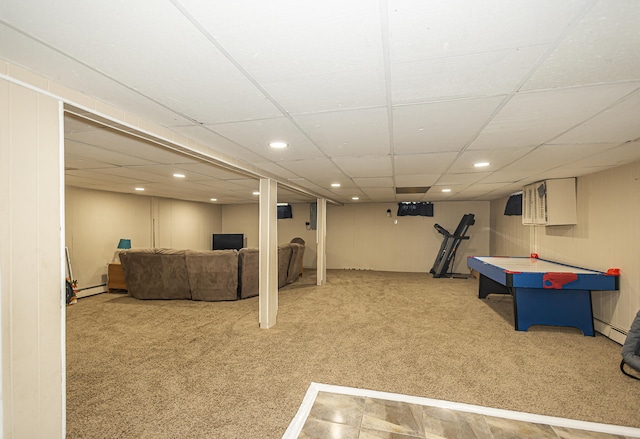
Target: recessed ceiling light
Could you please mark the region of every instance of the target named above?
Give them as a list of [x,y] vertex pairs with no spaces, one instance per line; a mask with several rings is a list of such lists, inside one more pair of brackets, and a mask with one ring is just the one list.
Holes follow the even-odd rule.
[[217,198],[211,198],[210,200],[213,202],[217,201]]
[[485,167],[489,166],[491,164],[488,162],[479,162],[474,164],[474,167],[478,168]]
[[138,191],[143,191],[146,190],[142,187],[136,187],[135,190]]
[[359,197],[355,196],[351,198],[353,199],[352,200],[356,201],[359,200]]
[[180,173],[174,173],[173,176],[177,178],[185,178],[185,175]]
[[332,182],[331,187],[336,187],[336,188],[341,186],[341,184],[339,183],[333,183]]
[[287,143],[279,141],[275,141],[270,143],[269,142],[269,146],[276,149],[282,149],[287,147],[288,145]]
[[450,189],[444,188],[446,189],[442,189],[442,192],[449,193],[447,192],[451,192],[451,189]]
[[259,191],[255,191],[251,194],[256,195],[260,195],[260,192]]

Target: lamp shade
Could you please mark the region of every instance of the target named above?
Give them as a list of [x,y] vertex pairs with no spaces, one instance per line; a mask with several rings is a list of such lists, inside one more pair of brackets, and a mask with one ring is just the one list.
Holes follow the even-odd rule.
[[129,239],[120,239],[117,248],[120,249],[130,249],[131,247],[131,240]]

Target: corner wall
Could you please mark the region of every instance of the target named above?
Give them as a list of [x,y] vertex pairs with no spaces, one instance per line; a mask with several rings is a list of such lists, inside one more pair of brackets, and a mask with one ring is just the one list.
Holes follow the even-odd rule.
[[522,216],[504,216],[504,210],[509,197],[506,197],[491,201],[490,207],[491,213],[490,256],[529,256],[531,253],[531,240],[533,227],[522,225]]
[[613,268],[621,269],[620,291],[593,292],[592,299],[596,330],[622,344],[633,320],[640,307],[640,256],[637,246],[640,240],[640,161],[630,164],[577,178],[577,225],[567,226],[522,226],[520,217],[503,217],[506,198],[491,202],[492,231],[491,236],[491,255],[527,256],[531,252],[536,252],[542,258],[577,266],[603,271]]
[[221,206],[210,204],[152,197],[134,194],[119,193],[70,187],[66,187],[66,227],[65,244],[69,251],[74,278],[78,279],[79,297],[106,291],[107,264],[112,261],[120,238],[131,238],[132,248],[142,248],[159,247],[204,250],[211,250],[211,235],[221,230]]
[[541,257],[573,265],[604,271],[618,267],[621,271],[619,291],[605,292],[593,292],[592,299],[596,329],[601,332],[622,343],[625,337],[615,329],[627,331],[640,307],[640,253],[637,247],[640,239],[640,161],[631,164],[581,177],[577,181],[577,203],[578,225],[571,226],[536,227],[535,246]]

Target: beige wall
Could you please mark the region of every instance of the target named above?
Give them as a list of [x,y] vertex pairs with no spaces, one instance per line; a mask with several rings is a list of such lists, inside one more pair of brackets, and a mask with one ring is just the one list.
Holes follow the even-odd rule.
[[[637,245],[640,241],[640,161],[628,165],[577,178],[577,202],[578,224],[573,226],[535,227],[535,248],[541,257],[583,267],[604,271],[610,268],[621,268],[620,291],[610,292],[593,292],[592,297],[595,318],[604,322],[614,328],[628,330],[635,315],[640,308],[640,253]],[[617,336],[611,333],[613,339]]]
[[522,225],[522,216],[505,216],[504,211],[509,196],[495,200],[491,201],[490,207],[491,211],[491,225],[490,248],[490,254],[494,256],[529,256],[531,253],[531,245],[532,227]]
[[[489,202],[440,202],[434,204],[434,217],[396,217],[397,205],[393,203],[373,203],[338,206],[329,205],[327,209],[327,269],[364,269],[409,272],[428,272],[432,267],[443,238],[433,227],[436,222],[452,233],[465,213],[475,213],[477,223],[469,228],[470,239],[461,243],[454,267],[455,272],[468,272],[465,259],[469,255],[489,254]],[[305,268],[313,268],[316,264],[316,231],[306,229],[306,223],[309,219],[309,204],[294,204],[293,209],[293,219],[278,219],[278,243],[285,243],[296,237],[302,237],[306,243],[304,262]],[[257,247],[258,237],[258,205],[229,205],[223,207],[223,233],[244,233],[248,238],[248,247]],[[386,209],[392,209],[392,218],[386,216]]]
[[222,226],[222,207],[214,204],[175,200],[173,199],[154,198],[158,210],[153,219],[157,232],[157,239],[155,239],[155,247],[161,247],[181,249],[210,250],[212,245],[212,233],[220,233]]
[[221,233],[243,233],[245,238],[245,246],[251,248],[259,248],[259,204],[254,204],[250,205],[222,205],[222,222]]
[[597,330],[617,341],[624,342],[624,333],[628,330],[635,315],[640,308],[640,254],[637,245],[640,241],[640,161],[631,164],[577,178],[577,204],[578,224],[570,226],[523,226],[519,223],[521,217],[504,217],[502,213],[506,199],[497,200],[491,203],[492,211],[492,254],[525,256],[534,251],[542,258],[572,265],[603,271],[617,267],[621,270],[620,291],[604,292],[593,292],[592,297],[593,307]]
[[[74,278],[78,280],[78,287],[82,289],[106,283],[106,275],[107,265],[112,259],[120,238],[129,238],[133,247],[149,247],[151,240],[151,198],[149,197],[70,187],[66,187],[65,210],[66,214],[65,223],[66,227],[65,244],[68,248]],[[79,296],[104,291],[104,287],[81,291]]]
[[130,194],[66,187],[66,200],[65,204],[66,218],[66,245],[69,250],[74,279],[78,279],[79,297],[104,291],[103,285],[106,281],[107,265],[113,258],[120,238],[130,238],[133,248],[161,247],[206,250],[211,248],[211,235],[221,230],[221,206],[210,204],[159,198]]
[[2,436],[9,438],[63,438],[64,422],[63,285],[63,223],[61,179],[62,169],[61,135],[62,113],[58,100],[0,79],[0,277],[2,344],[2,374],[1,378],[2,400]]
[[[436,202],[434,206],[434,217],[396,217],[397,205],[392,203],[355,204],[340,206],[327,206],[327,268],[368,269],[375,270],[409,272],[428,272],[432,267],[443,239],[441,235],[433,228],[436,222],[453,234],[464,213],[474,213],[476,222],[467,233],[470,238],[461,242],[454,266],[454,272],[468,273],[466,258],[470,255],[489,254],[489,202]],[[386,209],[392,209],[392,218],[386,216]]]

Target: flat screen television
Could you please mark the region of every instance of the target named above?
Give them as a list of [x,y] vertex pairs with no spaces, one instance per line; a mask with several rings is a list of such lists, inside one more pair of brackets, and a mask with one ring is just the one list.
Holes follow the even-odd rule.
[[292,218],[292,209],[291,205],[287,204],[285,205],[277,205],[277,218],[279,219],[283,219]]
[[240,233],[241,234],[213,234],[212,239],[212,250],[222,250],[231,249],[240,250],[244,245],[244,235]]
[[523,195],[520,191],[520,193],[512,194],[509,198],[505,207],[504,215],[511,216],[522,216],[522,201]]

